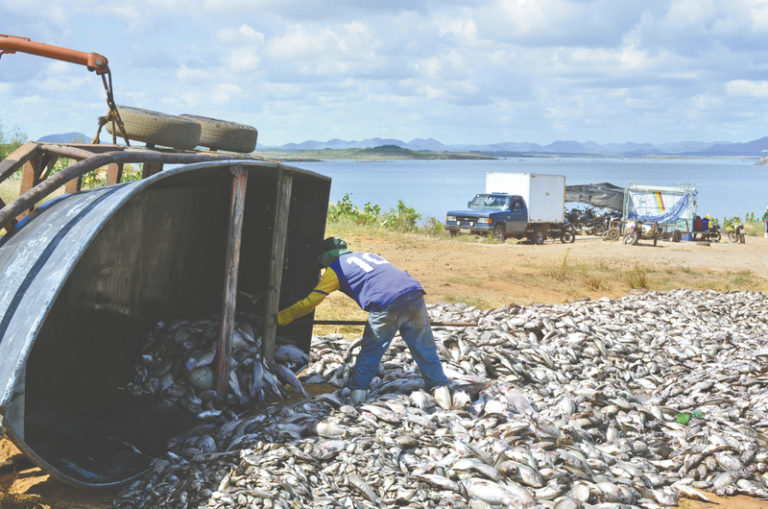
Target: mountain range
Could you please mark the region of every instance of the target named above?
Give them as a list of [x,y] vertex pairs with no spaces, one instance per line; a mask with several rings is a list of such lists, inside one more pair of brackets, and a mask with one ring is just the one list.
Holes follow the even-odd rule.
[[743,143],[717,142],[699,142],[695,141],[659,144],[629,142],[601,144],[589,141],[585,142],[561,140],[545,145],[529,142],[506,142],[483,145],[471,144],[462,144],[446,145],[433,138],[417,138],[407,142],[390,138],[371,138],[358,141],[348,141],[335,138],[325,141],[310,140],[299,143],[290,143],[277,147],[261,147],[289,150],[310,150],[367,148],[384,145],[394,145],[413,150],[444,152],[478,152],[494,155],[551,154],[576,155],[580,154],[636,156],[653,155],[688,156],[755,156],[760,157],[768,155],[768,136]]
[[[506,142],[483,145],[473,144],[459,144],[447,145],[433,138],[416,138],[407,142],[392,138],[371,138],[360,140],[344,140],[336,138],[325,141],[309,140],[298,143],[290,143],[279,146],[268,146],[260,145],[258,149],[307,150],[340,149],[361,149],[389,145],[397,146],[411,150],[441,152],[476,152],[492,155],[503,156],[527,154],[539,154],[578,155],[582,154],[601,155],[644,156],[652,155],[667,156],[742,156],[763,157],[768,155],[768,136],[743,143],[719,142],[699,142],[695,141],[657,144],[632,142],[599,144],[591,141],[584,142],[561,140],[545,145],[528,142]],[[73,132],[68,133],[47,135],[37,140],[43,142],[64,143],[89,140],[84,134]]]

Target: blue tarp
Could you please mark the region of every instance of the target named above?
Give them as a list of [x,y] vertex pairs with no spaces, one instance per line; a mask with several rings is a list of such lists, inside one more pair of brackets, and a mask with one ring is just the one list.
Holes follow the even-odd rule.
[[697,192],[692,185],[677,187],[653,187],[630,184],[625,191],[624,218],[669,224],[675,223],[675,230],[691,231],[696,209],[696,202]]

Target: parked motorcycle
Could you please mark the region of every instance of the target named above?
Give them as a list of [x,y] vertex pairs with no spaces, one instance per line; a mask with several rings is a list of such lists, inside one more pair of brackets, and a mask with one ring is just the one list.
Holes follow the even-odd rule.
[[650,224],[643,221],[638,221],[631,219],[626,223],[623,241],[624,245],[636,245],[639,239],[653,238],[653,245],[656,246],[661,233],[661,230],[657,222]]
[[743,224],[730,224],[728,232],[728,238],[731,243],[738,243],[745,244],[745,228]]

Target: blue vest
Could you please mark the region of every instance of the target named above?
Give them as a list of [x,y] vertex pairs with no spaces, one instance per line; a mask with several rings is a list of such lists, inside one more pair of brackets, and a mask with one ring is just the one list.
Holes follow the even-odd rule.
[[329,266],[337,276],[341,291],[356,301],[360,307],[367,311],[383,309],[398,297],[408,292],[416,290],[423,290],[419,282],[406,272],[397,268],[380,256],[372,253],[362,252],[353,252],[342,255]]

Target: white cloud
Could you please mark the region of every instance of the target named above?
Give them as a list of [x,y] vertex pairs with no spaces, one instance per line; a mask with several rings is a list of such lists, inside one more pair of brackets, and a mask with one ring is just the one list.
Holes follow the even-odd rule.
[[726,83],[726,91],[729,96],[764,97],[768,97],[768,81],[731,80]]
[[200,69],[194,69],[190,68],[183,64],[176,73],[176,78],[180,81],[194,82],[207,81],[212,77],[209,71],[204,70]]
[[220,42],[228,44],[263,44],[265,37],[263,33],[257,31],[247,24],[243,24],[236,28],[229,27],[218,31],[216,35],[217,38]]

